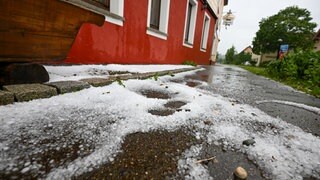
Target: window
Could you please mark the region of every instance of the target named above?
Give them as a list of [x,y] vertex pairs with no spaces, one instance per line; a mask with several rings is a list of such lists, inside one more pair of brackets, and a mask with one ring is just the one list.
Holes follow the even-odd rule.
[[167,38],[168,24],[169,16],[170,0],[149,0],[148,7],[147,29],[147,34],[166,40]]
[[105,20],[111,23],[121,26],[123,26],[123,20],[124,22],[123,14],[124,4],[124,0],[61,0],[67,2],[85,9],[87,9],[100,14],[105,15]]
[[205,52],[207,48],[208,37],[209,33],[210,23],[210,16],[206,13],[205,12],[204,19],[202,34],[201,45],[200,51],[201,50]]
[[187,19],[186,26],[185,41],[188,42],[190,29],[190,23],[191,17],[192,13],[191,15],[192,9],[192,5],[189,1],[188,6]]
[[184,36],[183,45],[192,48],[193,46],[194,37],[196,21],[197,9],[198,5],[197,0],[188,0],[187,6],[186,8],[186,12],[185,25]]
[[160,16],[161,4],[161,0],[152,0],[151,8],[150,27],[155,29],[159,30],[160,22]]

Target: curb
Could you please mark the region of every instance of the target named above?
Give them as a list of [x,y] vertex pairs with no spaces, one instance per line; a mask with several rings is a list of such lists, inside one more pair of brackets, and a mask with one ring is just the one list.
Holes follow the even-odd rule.
[[142,80],[150,78],[154,76],[160,76],[171,75],[179,73],[184,72],[200,69],[200,67],[192,67],[190,68],[186,68],[170,70],[159,71],[155,72],[139,73],[135,73],[119,74],[111,75],[107,78],[92,78],[82,79],[78,81],[63,81],[53,82],[41,84],[25,84],[11,85],[3,86],[3,90],[0,90],[0,106],[5,105],[12,104],[16,102],[21,102],[30,101],[36,99],[49,98],[61,94],[74,92],[82,90],[91,87],[89,86],[98,87],[105,86],[109,85],[114,82],[119,80],[140,79]]

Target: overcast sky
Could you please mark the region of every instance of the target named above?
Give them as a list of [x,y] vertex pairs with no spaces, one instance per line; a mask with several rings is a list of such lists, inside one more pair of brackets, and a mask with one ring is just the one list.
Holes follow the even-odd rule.
[[317,29],[320,29],[320,0],[229,0],[229,5],[224,7],[224,11],[227,12],[230,8],[236,17],[233,25],[226,30],[224,26],[221,29],[221,40],[218,47],[218,52],[221,54],[225,54],[227,50],[233,45],[234,45],[237,51],[240,52],[246,47],[252,44],[252,41],[255,36],[255,34],[259,29],[259,23],[261,19],[271,16],[279,12],[279,10],[283,9],[289,6],[297,5],[301,8],[305,8],[309,10],[313,19],[312,22],[316,22],[318,25]]

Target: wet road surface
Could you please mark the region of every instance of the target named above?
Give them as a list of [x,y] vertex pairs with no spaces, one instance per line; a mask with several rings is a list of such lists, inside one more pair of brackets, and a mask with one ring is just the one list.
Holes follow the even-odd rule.
[[209,86],[197,86],[198,88],[202,88],[232,99],[242,104],[249,104],[260,109],[269,115],[275,117],[279,117],[287,122],[300,127],[305,131],[317,136],[320,136],[320,118],[319,113],[311,112],[298,106],[287,105],[268,101],[276,100],[288,102],[293,102],[299,104],[308,105],[308,106],[320,108],[320,99],[314,97],[301,92],[299,92],[289,87],[279,83],[251,73],[238,67],[222,65],[218,65],[214,66],[205,66],[205,71],[198,72],[196,75],[186,77],[187,81],[191,82],[195,80],[208,82]]
[[[203,117],[199,118],[184,125],[175,129],[157,129],[150,131],[128,133],[121,143],[120,151],[112,157],[106,157],[108,163],[102,163],[97,167],[89,167],[85,173],[71,175],[72,179],[184,179],[192,167],[183,169],[178,162],[182,159],[187,159],[185,153],[191,146],[201,145],[198,156],[194,157],[191,161],[212,158],[212,160],[200,163],[207,169],[210,176],[214,179],[233,179],[233,172],[236,167],[241,166],[248,170],[248,179],[269,179],[268,174],[258,167],[256,162],[248,159],[248,155],[223,143],[207,143],[205,137],[197,137],[198,131],[210,131],[215,123]],[[16,131],[11,132],[2,136],[13,141],[8,148],[2,149],[3,157],[14,157],[14,164],[1,164],[0,179],[27,179],[46,178],[48,174],[55,169],[68,167],[71,162],[87,157],[115,140],[108,132],[113,132],[117,124],[121,124],[127,117],[117,115],[104,109],[96,112],[91,109],[82,109],[75,106],[71,112],[60,112],[67,119],[61,119],[55,114],[49,114],[32,121],[19,124]],[[261,110],[273,117],[279,117],[283,120],[317,136],[320,134],[319,114],[300,106],[300,104],[320,108],[320,100],[311,96],[301,93],[281,84],[250,73],[237,67],[217,65],[215,66],[206,66],[204,70],[198,72],[194,75],[179,79],[173,79],[172,82],[189,86],[196,89],[200,89],[229,98],[235,104],[248,104]],[[157,91],[145,87],[135,92],[149,98],[167,100],[162,106],[148,109],[145,113],[164,118],[180,112],[192,113],[193,109],[185,108],[189,100],[174,99],[180,92],[169,92],[170,88],[165,84],[159,84],[166,91]],[[270,131],[277,130],[276,126],[269,124],[249,121],[247,125],[255,131]],[[288,105],[279,102],[293,102],[299,105]],[[194,96],[202,96],[199,92]],[[199,129],[196,124],[202,124]],[[210,132],[203,132],[204,136]],[[42,127],[37,130],[33,127]],[[257,116],[252,112],[252,117]],[[15,156],[16,152],[20,156]]]

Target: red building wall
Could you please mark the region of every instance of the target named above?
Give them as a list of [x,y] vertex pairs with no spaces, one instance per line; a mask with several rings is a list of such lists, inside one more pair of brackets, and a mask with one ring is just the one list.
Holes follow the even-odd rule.
[[[200,64],[209,64],[209,60],[212,46],[215,22],[216,20],[207,9],[202,10],[202,3],[198,0],[198,7],[194,43],[193,48],[183,47],[183,38],[185,22],[187,0],[171,0],[170,6],[168,32],[168,38],[165,40],[146,34],[148,7],[148,0],[139,0],[139,2],[132,0],[126,0],[124,6],[124,16],[125,20],[123,26],[120,26],[107,22],[101,27],[89,24],[83,24],[71,49],[65,62],[68,63],[91,64],[107,64],[111,63],[124,64],[180,64],[186,60],[190,60]],[[211,16],[210,27],[207,50],[204,52],[200,51],[201,38],[205,11]]]

